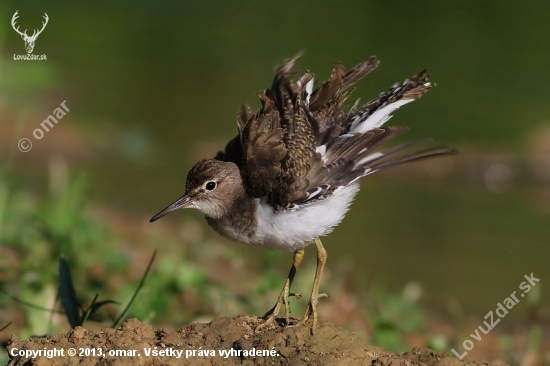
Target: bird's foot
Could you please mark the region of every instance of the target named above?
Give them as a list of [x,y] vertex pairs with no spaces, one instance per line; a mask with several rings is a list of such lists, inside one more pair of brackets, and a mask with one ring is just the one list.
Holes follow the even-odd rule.
[[305,314],[299,322],[292,326],[303,326],[309,319],[312,314],[313,316],[313,322],[311,328],[311,334],[314,335],[317,324],[318,317],[317,312],[317,306],[319,298],[328,297],[330,296],[328,294],[324,293],[319,294],[320,280],[325,263],[326,263],[327,255],[326,251],[322,244],[321,240],[318,237],[315,241],[317,249],[317,266],[315,275],[311,294]]
[[309,319],[312,314],[313,317],[313,322],[311,328],[311,334],[314,335],[317,324],[318,317],[317,310],[317,306],[319,298],[329,297],[329,295],[325,293],[319,294],[312,294],[308,303],[308,306],[306,310],[304,315],[299,322],[293,325],[290,325],[290,327],[295,327],[304,326]]
[[291,293],[290,290],[295,274],[304,256],[305,252],[303,249],[299,249],[294,252],[293,263],[286,281],[284,286],[278,298],[277,302],[273,308],[267,312],[264,316],[265,321],[256,327],[255,331],[257,332],[265,328],[271,324],[274,323],[282,305],[286,306],[285,307],[285,315],[286,325],[289,325],[290,315],[289,297],[293,296],[300,300],[301,295],[296,293]]
[[256,332],[258,332],[265,328],[274,323],[278,314],[280,310],[283,305],[285,306],[285,316],[286,324],[288,327],[290,315],[289,297],[293,296],[299,299],[302,297],[300,294],[290,292],[286,284],[283,290],[279,296],[276,304],[263,316],[264,322],[258,325],[255,329]]

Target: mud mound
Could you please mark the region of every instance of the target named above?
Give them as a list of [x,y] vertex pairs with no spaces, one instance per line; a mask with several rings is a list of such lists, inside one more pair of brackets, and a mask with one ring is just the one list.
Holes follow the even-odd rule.
[[[151,326],[134,319],[127,320],[119,329],[104,329],[100,331],[90,331],[79,327],[65,334],[21,341],[14,335],[9,342],[8,351],[12,356],[9,365],[179,365],[183,364],[202,365],[404,365],[463,365],[459,360],[427,349],[417,349],[401,354],[390,353],[380,348],[368,345],[360,340],[353,333],[321,320],[314,336],[310,336],[309,327],[285,328],[277,325],[255,334],[254,328],[260,321],[257,317],[243,316],[235,318],[220,318],[208,323],[194,323],[183,327],[177,331],[159,330],[154,331]],[[471,361],[469,365],[484,364]]]

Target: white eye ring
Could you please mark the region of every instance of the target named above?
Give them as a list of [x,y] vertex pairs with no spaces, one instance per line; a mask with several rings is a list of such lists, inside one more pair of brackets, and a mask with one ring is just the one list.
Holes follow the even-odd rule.
[[210,181],[205,184],[205,186],[206,190],[211,191],[215,190],[217,186],[216,182],[212,181]]

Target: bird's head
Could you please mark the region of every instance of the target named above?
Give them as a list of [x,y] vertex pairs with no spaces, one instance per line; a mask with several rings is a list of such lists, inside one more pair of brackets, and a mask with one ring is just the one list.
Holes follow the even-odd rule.
[[196,163],[188,173],[185,188],[185,194],[180,198],[151,218],[150,222],[153,222],[175,210],[182,208],[196,208],[209,218],[218,219],[225,215],[237,199],[244,194],[244,190],[242,181],[238,167],[233,163],[210,159],[205,159]]

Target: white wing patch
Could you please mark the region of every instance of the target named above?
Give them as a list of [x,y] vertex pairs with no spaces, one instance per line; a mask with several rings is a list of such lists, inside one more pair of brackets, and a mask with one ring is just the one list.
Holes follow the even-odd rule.
[[[307,94],[306,97],[306,105],[310,106],[309,105],[310,97],[312,95],[313,91],[314,82],[314,78],[312,77],[310,81],[306,84],[306,89],[305,89]],[[296,83],[296,84],[299,88],[301,86],[303,81],[307,76],[307,74],[304,74]]]
[[307,105],[309,105],[310,96],[312,95],[313,91],[314,82],[314,78],[312,78],[306,85],[306,90],[307,94],[306,101]]
[[326,145],[321,145],[316,148],[316,152],[320,154],[322,156],[324,156],[326,152]]
[[362,134],[374,128],[380,127],[392,117],[390,114],[402,106],[411,102],[415,99],[403,99],[387,105],[377,110],[368,117],[363,115],[355,117],[353,122],[350,128],[350,133],[360,133]]
[[323,187],[315,187],[315,190],[311,192],[306,192],[307,194],[306,201],[311,199],[315,197],[323,191]]
[[360,160],[355,163],[356,168],[358,166],[360,166],[365,165],[369,163],[374,160],[384,156],[385,155],[381,152],[376,152],[372,154],[371,154]]

